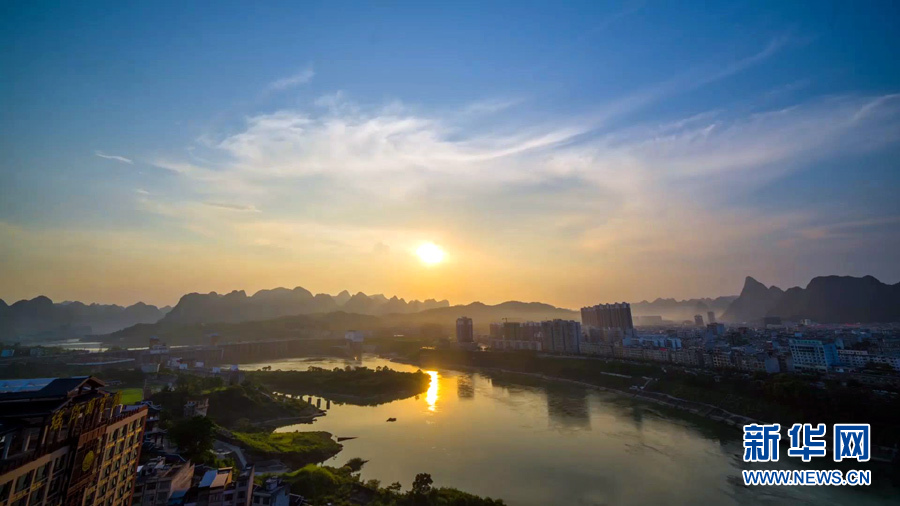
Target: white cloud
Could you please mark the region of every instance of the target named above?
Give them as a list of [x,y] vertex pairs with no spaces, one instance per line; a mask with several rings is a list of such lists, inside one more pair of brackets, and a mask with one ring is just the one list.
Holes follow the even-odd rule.
[[102,158],[106,159],[113,160],[129,164],[133,164],[133,161],[130,159],[122,156],[106,154],[100,151],[95,151],[95,155]]
[[315,75],[315,73],[311,66],[310,66],[290,76],[279,79],[274,81],[268,85],[267,90],[272,91],[280,91],[297,86],[309,83]]
[[[900,125],[900,102],[896,95],[827,97],[773,110],[746,112],[719,109],[699,112],[664,123],[634,124],[616,128],[605,123],[610,117],[624,115],[660,99],[735,74],[774,55],[785,42],[777,40],[758,53],[715,72],[694,74],[611,103],[600,116],[560,118],[544,123],[490,124],[491,116],[513,105],[492,100],[455,111],[429,112],[397,102],[380,107],[356,103],[340,92],[320,97],[309,107],[249,116],[237,131],[203,137],[190,161],[158,161],[180,178],[199,204],[173,209],[145,203],[148,210],[184,219],[186,229],[232,239],[240,244],[308,254],[370,252],[373,244],[384,244],[390,252],[404,251],[416,241],[441,233],[460,250],[468,249],[488,261],[506,258],[520,267],[529,262],[555,262],[559,253],[574,264],[632,273],[655,264],[646,274],[673,277],[663,269],[680,263],[703,262],[733,270],[736,257],[747,271],[768,263],[782,265],[784,250],[792,239],[821,235],[817,207],[789,211],[752,204],[753,193],[763,186],[826,159],[878,148],[896,140]],[[265,216],[254,206],[221,202],[266,202]],[[213,208],[241,211],[223,221]]]

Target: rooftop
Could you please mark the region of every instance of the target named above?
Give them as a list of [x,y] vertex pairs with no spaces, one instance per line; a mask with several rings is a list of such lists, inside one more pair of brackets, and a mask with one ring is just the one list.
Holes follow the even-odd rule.
[[16,400],[65,398],[74,390],[84,387],[96,388],[106,386],[103,382],[96,378],[89,376],[80,376],[76,377],[0,380],[0,402]]

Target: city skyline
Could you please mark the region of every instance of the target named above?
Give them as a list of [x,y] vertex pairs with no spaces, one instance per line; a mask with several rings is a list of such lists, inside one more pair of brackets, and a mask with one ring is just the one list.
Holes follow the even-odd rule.
[[348,290],[457,303],[532,300],[575,309],[587,303],[737,295],[746,275],[783,287],[802,286],[818,275],[872,275],[887,283],[900,282],[900,269],[891,252],[900,248],[900,170],[900,69],[892,62],[900,36],[891,27],[897,5],[824,3],[661,6],[640,2],[577,5],[401,6],[392,7],[272,4],[249,15],[242,7],[205,4],[54,6],[34,2],[9,7],[0,24],[0,67],[15,70],[0,86],[4,104],[0,126],[0,297],[8,303],[45,294],[56,301],[172,305],[184,294],[301,286],[325,294]]

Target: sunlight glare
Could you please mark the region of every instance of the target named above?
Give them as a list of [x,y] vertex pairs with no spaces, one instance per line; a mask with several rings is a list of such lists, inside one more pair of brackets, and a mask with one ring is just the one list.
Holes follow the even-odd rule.
[[436,403],[438,399],[438,382],[439,376],[437,371],[425,371],[430,377],[429,387],[426,394],[426,402],[428,406],[428,410],[434,412],[436,407]]
[[444,251],[434,243],[429,242],[421,244],[416,251],[416,253],[425,264],[433,265],[441,262],[445,255]]

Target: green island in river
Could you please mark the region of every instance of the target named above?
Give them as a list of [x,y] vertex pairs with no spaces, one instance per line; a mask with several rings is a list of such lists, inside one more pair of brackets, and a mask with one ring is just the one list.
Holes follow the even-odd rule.
[[427,390],[431,377],[422,371],[412,372],[397,372],[386,367],[373,369],[347,366],[330,370],[312,366],[306,371],[255,371],[246,373],[249,380],[281,393],[290,394],[294,396],[313,395],[327,398],[334,401],[357,405],[369,405],[380,404],[417,395]]
[[[370,369],[363,367],[327,370],[313,367],[306,371],[257,371],[249,373],[244,383],[225,386],[221,379],[202,377],[184,374],[179,375],[175,387],[163,389],[152,396],[151,400],[163,407],[164,425],[170,427],[194,422],[185,418],[180,408],[190,400],[205,398],[209,400],[208,416],[214,431],[214,437],[241,447],[250,457],[261,459],[278,459],[296,467],[325,461],[340,452],[342,445],[335,441],[331,433],[320,431],[301,431],[289,433],[273,433],[272,429],[285,423],[311,422],[313,418],[325,414],[321,410],[299,397],[303,395],[325,396],[335,401],[360,405],[378,404],[419,394],[427,390],[430,376],[422,372],[400,372],[385,368]],[[293,394],[293,396],[276,395],[274,391]],[[194,423],[192,431],[202,426]]]

